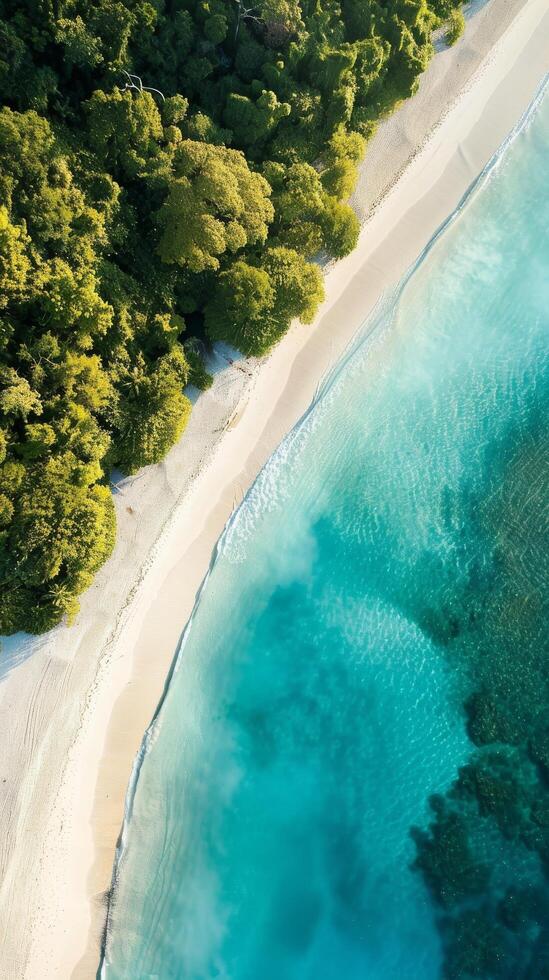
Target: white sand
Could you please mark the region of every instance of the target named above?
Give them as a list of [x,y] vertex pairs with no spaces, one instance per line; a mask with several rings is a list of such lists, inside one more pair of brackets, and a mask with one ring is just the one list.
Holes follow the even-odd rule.
[[119,529],[115,553],[86,595],[75,627],[58,629],[44,639],[6,642],[1,656],[7,667],[0,688],[0,924],[0,977],[10,980],[86,980],[95,976],[104,904],[132,761],[160,695],[171,659],[223,526],[272,450],[308,406],[324,373],[337,360],[382,291],[397,281],[524,111],[549,65],[549,0],[490,0],[471,15],[465,37],[452,49],[439,52],[422,81],[419,94],[381,127],[364,164],[354,204],[362,215],[376,212],[364,226],[357,251],[329,271],[326,302],[314,327],[295,327],[264,364],[246,362],[220,371],[210,392],[197,402],[187,434],[164,462],[123,483],[116,499]]

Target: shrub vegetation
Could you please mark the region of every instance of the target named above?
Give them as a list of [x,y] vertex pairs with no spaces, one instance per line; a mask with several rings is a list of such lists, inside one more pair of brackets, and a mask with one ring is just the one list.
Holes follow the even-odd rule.
[[449,46],[451,46],[455,44],[463,34],[465,29],[465,19],[461,9],[455,9],[450,12],[448,20],[446,34],[446,41]]

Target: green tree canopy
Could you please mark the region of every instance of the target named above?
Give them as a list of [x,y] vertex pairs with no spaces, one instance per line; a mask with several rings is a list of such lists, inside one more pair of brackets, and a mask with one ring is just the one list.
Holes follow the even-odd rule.
[[278,314],[284,317],[288,322],[297,317],[304,323],[311,323],[324,297],[324,287],[322,274],[318,266],[305,261],[299,253],[294,250],[280,246],[269,248],[265,253],[261,266],[268,274],[271,287],[275,289],[276,295],[275,307]]
[[9,216],[6,208],[0,206],[0,308],[6,306],[10,301],[21,300],[26,296],[28,275],[31,269],[30,248],[31,243],[24,225],[15,225],[10,222]]
[[170,183],[168,195],[158,214],[158,221],[163,230],[157,250],[164,262],[186,266],[193,272],[219,268],[219,257],[226,252],[233,253],[242,249],[248,244],[262,244],[267,237],[268,225],[273,216],[269,185],[262,176],[251,171],[242,153],[222,147],[186,140],[176,148],[173,162],[174,180]]
[[118,384],[120,395],[114,418],[116,446],[116,463],[127,472],[134,472],[141,467],[157,462],[163,457],[182,433],[191,411],[191,403],[182,391],[189,378],[189,367],[181,347],[176,346],[170,352],[159,359],[152,370],[148,369],[143,356],[139,355],[125,373],[121,374]]
[[132,178],[145,169],[151,158],[159,155],[159,141],[164,137],[160,113],[152,96],[147,91],[136,94],[132,91],[121,91],[116,89],[108,94],[100,90],[94,92],[87,104],[89,120],[89,140],[102,165],[107,167],[114,173],[124,173]]
[[319,268],[304,261],[298,253],[285,247],[274,247],[266,251],[261,267],[257,268],[242,261],[236,262],[220,276],[219,287],[205,310],[206,329],[212,340],[225,340],[247,354],[258,356],[265,354],[286,331],[294,318],[299,317],[305,322],[311,322],[324,295],[322,277]]
[[243,261],[237,261],[227,270],[220,275],[218,287],[212,299],[205,307],[205,322],[209,337],[213,340],[225,340],[247,354],[260,355],[266,352],[274,343],[282,331],[279,324],[273,320],[272,315],[275,298],[275,292],[271,285],[267,272],[249,265]]

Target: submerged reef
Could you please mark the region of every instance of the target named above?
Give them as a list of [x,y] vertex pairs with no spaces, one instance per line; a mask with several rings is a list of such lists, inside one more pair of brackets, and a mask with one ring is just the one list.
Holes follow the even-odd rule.
[[536,978],[549,977],[549,689],[547,574],[547,501],[549,485],[549,444],[545,406],[536,398],[528,415],[486,458],[486,471],[478,478],[476,495],[463,492],[461,520],[456,520],[456,503],[446,511],[457,527],[469,526],[467,541],[462,534],[460,560],[442,571],[440,605],[419,611],[417,619],[455,669],[465,673],[468,692],[463,703],[464,721],[473,746],[469,760],[460,768],[447,793],[430,798],[431,821],[427,829],[411,828],[416,847],[415,869],[421,873],[437,905],[444,956],[444,977]]

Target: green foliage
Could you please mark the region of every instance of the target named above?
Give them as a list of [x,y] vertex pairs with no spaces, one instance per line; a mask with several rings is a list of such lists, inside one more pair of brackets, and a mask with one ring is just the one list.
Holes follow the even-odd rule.
[[193,272],[219,268],[219,256],[226,252],[233,253],[242,249],[247,245],[263,243],[267,236],[267,227],[273,216],[273,209],[269,199],[270,187],[261,175],[251,172],[242,153],[225,148],[186,140],[175,149],[173,160],[174,179],[170,182],[168,195],[158,214],[158,221],[163,231],[158,248],[162,261],[187,267]]
[[275,300],[275,292],[270,283],[268,274],[264,270],[253,267],[243,261],[238,261],[220,275],[218,288],[205,309],[205,321],[208,334],[211,340],[225,340],[249,355],[260,355],[266,353],[283,332],[282,326],[272,317]]
[[107,168],[116,175],[125,175],[133,178],[146,167],[152,157],[159,155],[159,142],[163,135],[160,113],[151,95],[147,92],[137,95],[130,91],[124,92],[115,89],[111,94],[100,90],[94,92],[87,104],[88,116],[88,139],[100,162],[101,167]]
[[[0,558],[0,580],[2,584],[0,603],[0,632],[9,633],[23,627],[39,633],[56,624],[65,615],[72,616],[77,608],[75,596],[90,584],[95,573],[111,552],[114,542],[114,509],[109,489],[96,483],[100,472],[99,461],[107,446],[97,426],[86,412],[75,408],[64,424],[64,431],[58,433],[58,451],[24,464],[4,463],[0,470],[0,488],[11,504],[13,516],[7,529]],[[33,432],[30,426],[30,439],[51,441],[46,433]]]
[[451,46],[455,44],[462,35],[465,29],[465,19],[462,12],[459,8],[451,11],[448,20],[445,38],[447,44]]
[[14,368],[0,368],[0,413],[8,419],[12,418],[26,420],[29,415],[37,415],[41,413],[42,405],[39,394],[33,389],[25,378],[18,375]]
[[61,0],[57,3],[3,0],[0,4],[0,601],[0,631],[43,630],[76,611],[76,598],[113,547],[114,513],[108,485],[113,464],[130,472],[161,459],[184,429],[191,408],[183,390],[188,383],[204,389],[211,383],[202,355],[203,338],[227,340],[249,354],[264,355],[296,319],[311,323],[323,296],[322,272],[309,258],[347,255],[357,241],[358,220],[344,200],[353,193],[359,160],[379,118],[412,91],[431,54],[430,31],[457,6],[452,0],[399,0],[387,6],[374,0],[260,0],[252,10],[239,2],[182,0],[174,5],[161,0]]
[[326,167],[321,175],[322,184],[329,195],[339,201],[348,198],[354,190],[358,177],[357,165],[364,153],[366,141],[358,132],[349,132],[340,126],[334,133],[328,144],[327,151],[325,155]]
[[225,39],[227,35],[228,27],[227,17],[220,13],[215,13],[204,21],[204,33],[208,41],[217,44],[221,44]]
[[358,220],[354,212],[348,205],[340,203],[336,198],[326,196],[324,211],[322,218],[322,228],[324,240],[328,251],[337,258],[341,258],[350,253],[357,244],[360,228]]
[[358,177],[358,171],[355,163],[351,159],[343,158],[336,161],[322,173],[321,177],[323,185],[329,195],[337,199],[346,199],[351,195],[356,185]]
[[299,253],[291,249],[281,246],[269,248],[265,253],[261,267],[268,274],[271,287],[275,290],[275,306],[277,313],[289,321],[294,318],[298,318],[305,324],[311,323],[324,296],[324,288],[322,275],[318,266],[303,260]]
[[256,151],[274,131],[279,121],[290,114],[291,108],[288,103],[280,103],[273,91],[263,90],[256,100],[236,93],[229,93],[223,117],[224,124],[232,131],[234,140],[238,145],[252,152]]
[[298,317],[305,323],[311,322],[324,295],[321,273],[317,267],[303,260],[298,253],[283,246],[267,249],[260,268],[238,261],[220,276],[220,287],[205,309],[206,329],[211,340],[224,340],[249,355],[260,356],[268,352],[287,330],[293,318]]
[[274,49],[283,48],[292,40],[303,36],[305,29],[300,6],[298,0],[262,0],[259,8],[263,35],[266,45]]
[[92,69],[103,61],[100,41],[86,26],[79,14],[73,19],[61,18],[57,21],[55,31],[55,39],[64,49],[68,64],[76,67]]
[[339,258],[348,254],[356,244],[359,230],[359,223],[352,209],[327,193],[318,172],[308,164],[293,164],[288,167],[278,163],[268,163],[264,172],[273,189],[273,202],[275,209],[274,231],[278,240],[311,258],[323,249]]
[[26,233],[24,225],[14,225],[10,222],[8,213],[5,207],[0,207],[0,308],[7,306],[10,301],[23,299],[26,294],[27,279],[31,266],[29,255],[30,241]]
[[195,349],[190,345],[185,345],[185,354],[189,367],[188,383],[202,391],[208,390],[213,383],[213,376],[206,370],[203,359],[199,351]]
[[148,369],[144,357],[139,354],[134,364],[121,374],[118,384],[121,394],[117,404],[114,421],[116,448],[115,462],[125,471],[131,473],[142,467],[159,461],[179,438],[188,420],[192,406],[182,391],[189,378],[189,367],[182,349],[177,344],[170,352],[159,359],[152,370]]

